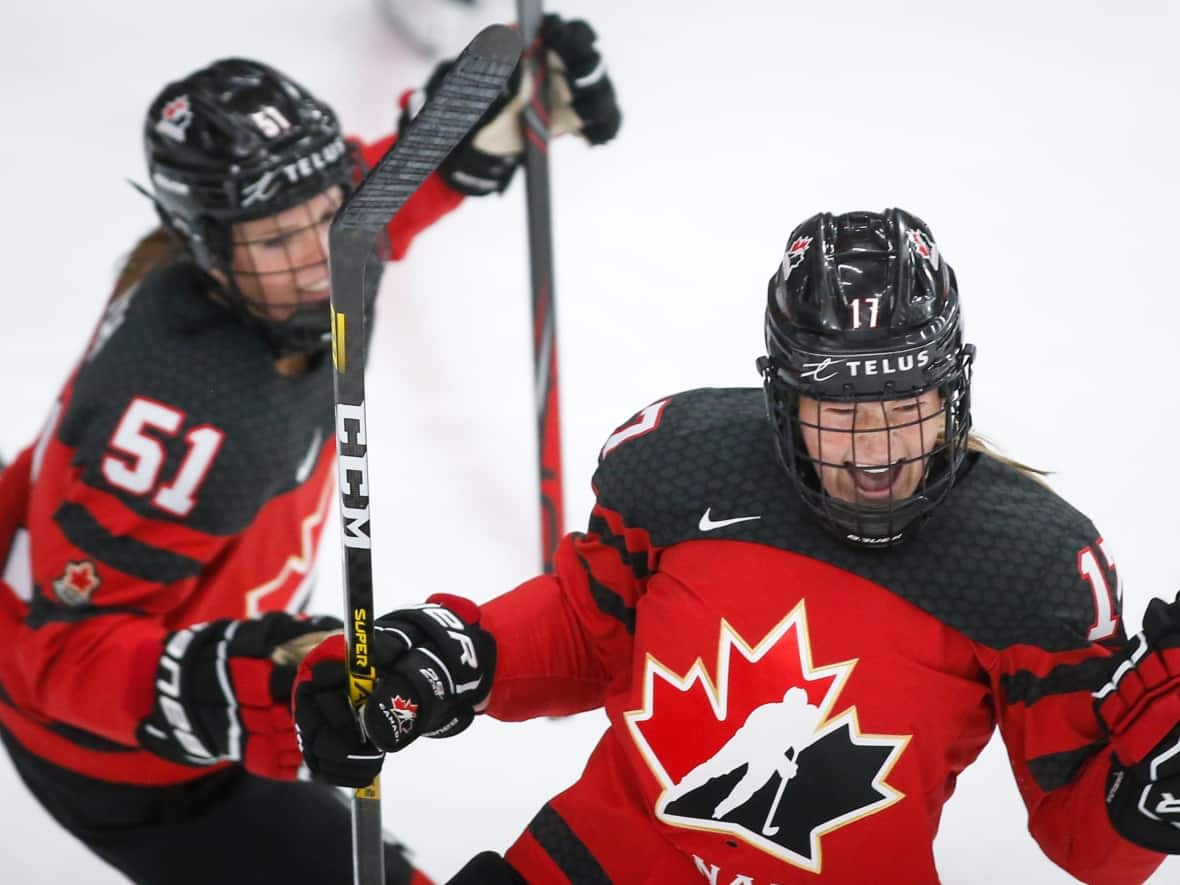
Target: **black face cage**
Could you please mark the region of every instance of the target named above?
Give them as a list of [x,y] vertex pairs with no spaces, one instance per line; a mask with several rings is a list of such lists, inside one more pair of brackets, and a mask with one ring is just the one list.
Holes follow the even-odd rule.
[[[329,279],[327,246],[311,257],[293,254],[290,244],[310,235],[309,231],[322,228],[325,232],[331,218],[314,218],[309,210],[297,224],[288,224],[275,231],[248,238],[241,236],[233,227],[235,221],[251,219],[223,219],[203,216],[184,225],[174,215],[165,221],[180,230],[197,265],[205,271],[216,270],[224,277],[224,282],[210,275],[209,280],[229,309],[263,333],[276,355],[295,353],[317,354],[327,352],[330,345],[331,319],[327,290],[305,291],[298,283],[301,274],[314,267],[323,266],[322,279]],[[245,263],[234,263],[235,247],[257,245],[265,247],[272,240],[286,259],[278,269],[262,270],[250,263],[247,249]],[[342,181],[322,180],[326,192],[335,186],[339,194],[330,207],[334,213],[358,182],[364,171],[359,155],[350,144],[347,178]],[[383,242],[378,249],[378,261],[370,263],[366,273],[367,312],[371,315],[384,262],[388,257],[388,244]],[[290,298],[265,300],[255,294],[275,285],[290,292]],[[275,208],[275,214],[289,207]]]
[[[857,546],[876,549],[897,545],[912,535],[950,491],[967,452],[971,424],[970,401],[970,377],[975,348],[965,344],[956,355],[956,365],[937,388],[942,399],[938,412],[922,414],[920,404],[915,420],[890,424],[885,404],[888,398],[880,394],[847,396],[839,399],[815,397],[820,403],[836,401],[854,406],[861,403],[879,403],[882,421],[870,430],[858,429],[854,412],[851,426],[837,428],[802,422],[799,411],[799,397],[807,393],[781,379],[771,358],[760,360],[768,415],[775,429],[775,444],[779,458],[806,505],[817,515],[823,525],[844,540]],[[821,477],[824,468],[847,469],[848,463],[826,460],[821,444],[826,434],[851,434],[853,464],[861,464],[856,454],[857,435],[884,432],[887,443],[887,465],[900,473],[907,465],[921,462],[921,475],[916,491],[906,498],[895,498],[891,491],[887,500],[869,501],[857,491],[854,502],[835,497],[825,490]],[[920,430],[939,417],[937,437],[928,455],[894,459],[892,449],[892,432],[917,425]],[[813,458],[803,440],[803,426],[821,431],[819,449]],[[928,447],[923,437],[922,452]]]

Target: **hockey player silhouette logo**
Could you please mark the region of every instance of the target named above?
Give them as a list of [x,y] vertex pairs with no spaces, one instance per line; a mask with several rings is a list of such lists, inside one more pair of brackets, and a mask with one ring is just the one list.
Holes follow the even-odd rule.
[[813,241],[812,237],[800,237],[791,243],[785,252],[782,263],[782,271],[784,279],[789,278],[792,271],[802,263],[808,249]]
[[405,736],[412,732],[417,718],[418,705],[400,695],[395,695],[388,706],[380,705],[386,716],[395,727],[399,736]]
[[180,95],[165,104],[155,125],[156,131],[178,142],[185,142],[187,137],[187,130],[193,119],[192,109],[187,95]]
[[[719,752],[694,768],[667,793],[665,801],[669,803],[733,771],[744,768],[745,772],[713,810],[712,817],[719,820],[747,801],[777,773],[780,783],[761,832],[772,836],[779,828],[770,824],[781,801],[785,786],[798,772],[797,756],[813,739],[820,717],[820,710],[808,701],[807,693],[803,688],[791,687],[781,701],[765,704],[752,711],[745,722]],[[784,754],[771,745],[768,751],[762,734],[775,734],[788,744]]]
[[722,833],[739,839],[793,865],[817,873],[822,869],[822,835],[886,809],[904,796],[886,782],[910,736],[862,733],[856,707],[844,705],[833,715],[856,660],[816,667],[812,662],[803,602],[753,647],[723,619],[716,665],[711,676],[700,658],[681,676],[647,655],[643,708],[624,714],[636,746],[663,789],[655,803],[655,816],[672,826]]
[[911,247],[916,254],[929,261],[935,271],[939,270],[940,258],[938,247],[926,233],[917,229],[907,229],[906,237]]

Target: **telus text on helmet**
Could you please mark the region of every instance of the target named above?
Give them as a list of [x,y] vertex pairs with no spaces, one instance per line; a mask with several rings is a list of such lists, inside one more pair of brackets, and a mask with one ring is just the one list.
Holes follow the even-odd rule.
[[917,352],[893,357],[882,357],[878,359],[840,359],[826,358],[818,362],[804,362],[801,377],[813,379],[818,382],[830,380],[838,376],[842,367],[850,377],[856,377],[878,375],[890,375],[928,366],[930,360],[929,349],[924,349]]
[[265,173],[253,182],[243,185],[241,201],[243,208],[268,199],[278,190],[278,178],[280,174],[290,183],[296,183],[317,173],[321,172],[341,159],[348,150],[342,138],[337,138],[322,148],[311,152],[274,170]]

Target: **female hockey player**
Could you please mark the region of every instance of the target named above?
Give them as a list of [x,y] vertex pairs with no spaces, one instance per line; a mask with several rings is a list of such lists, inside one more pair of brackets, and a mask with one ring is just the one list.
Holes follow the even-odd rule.
[[[0,475],[0,735],[29,790],[60,823],[102,858],[138,883],[339,883],[352,881],[349,812],[332,787],[296,781],[301,761],[290,710],[290,689],[298,660],[336,619],[299,616],[309,597],[313,558],[335,486],[326,235],[333,213],[362,173],[392,142],[393,136],[366,147],[343,138],[334,112],[286,75],[254,61],[229,58],[169,84],[150,105],[144,128],[151,194],[162,225],[133,249],[104,315],[38,440]],[[414,236],[471,195],[503,190],[518,163],[519,101],[507,94],[389,225],[387,257],[401,259]],[[588,140],[599,144],[613,137],[621,118],[587,24],[550,17],[540,40],[570,71],[568,106]],[[391,843],[385,851],[388,883],[425,882]],[[369,303],[375,298],[380,268],[373,269]]]
[[[367,739],[384,751],[401,750],[417,737],[455,735],[480,711],[505,721],[605,707],[610,723],[578,782],[543,807],[506,855],[479,854],[454,883],[936,883],[933,842],[943,804],[998,725],[1029,814],[1029,830],[1051,860],[1084,882],[1137,883],[1180,847],[1180,659],[1180,606],[1153,602],[1134,654],[1126,651],[1112,562],[1095,527],[1030,473],[988,452],[971,434],[970,377],[974,348],[963,341],[956,280],[925,223],[895,210],[814,216],[796,228],[769,285],[762,389],[702,389],[668,397],[644,408],[605,440],[594,482],[597,499],[586,531],[563,539],[554,576],[538,577],[482,607],[445,594],[378,620],[371,649],[381,677],[359,720]],[[342,691],[343,641],[331,636],[306,657],[295,688],[297,726],[312,770],[341,783],[365,783],[377,765],[346,758],[346,748],[363,748]]]

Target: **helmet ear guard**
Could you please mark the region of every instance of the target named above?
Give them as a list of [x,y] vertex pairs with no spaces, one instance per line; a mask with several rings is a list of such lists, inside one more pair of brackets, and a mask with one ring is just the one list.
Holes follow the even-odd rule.
[[[956,280],[924,222],[899,209],[878,213],[821,214],[807,220],[792,232],[783,260],[769,281],[766,317],[767,355],[757,359],[779,459],[804,501],[826,527],[851,544],[875,549],[900,543],[912,534],[948,494],[965,457],[970,427],[970,370],[976,349],[963,343]],[[942,426],[932,449],[919,458],[899,459],[897,465],[920,460],[923,468],[917,490],[902,499],[890,496],[887,502],[833,497],[824,487],[823,469],[848,467],[825,460],[822,451],[811,455],[805,443],[799,407],[801,397],[852,405],[856,416],[864,403],[880,403],[884,419],[886,401],[920,397],[933,389],[940,393]],[[923,427],[934,415],[921,416],[916,421],[884,427],[892,446],[892,432],[913,423]],[[848,433],[855,453],[856,425],[850,429],[824,431]]]

